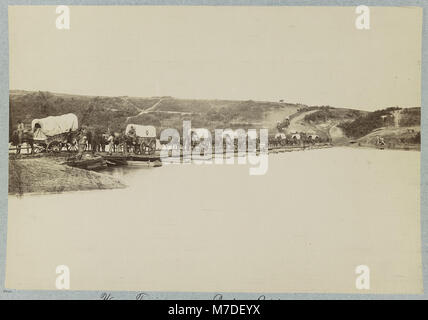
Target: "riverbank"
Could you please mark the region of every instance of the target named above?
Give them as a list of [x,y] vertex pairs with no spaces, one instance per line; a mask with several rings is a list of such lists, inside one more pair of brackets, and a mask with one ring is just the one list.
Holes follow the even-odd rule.
[[391,143],[387,143],[383,146],[376,145],[375,143],[354,142],[356,143],[353,143],[349,144],[350,147],[361,148],[384,149],[387,150],[398,150],[417,151],[421,151],[421,145],[419,144],[407,144]]
[[62,164],[63,159],[56,157],[40,157],[36,158],[9,159],[9,179],[8,190],[9,194],[16,194],[21,195],[25,193],[43,193],[72,191],[122,188],[127,187],[120,180],[105,174],[67,166]]
[[[420,126],[409,126],[407,127],[384,127],[374,130],[370,133],[365,136],[358,139],[354,141],[354,145],[362,147],[370,147],[386,149],[399,150],[406,150],[421,151]],[[378,139],[382,138],[385,144],[381,147],[378,143]]]
[[[110,175],[74,167],[69,166],[65,164],[70,157],[70,153],[43,153],[35,154],[9,155],[9,179],[8,190],[9,194],[14,194],[21,195],[27,193],[53,193],[71,191],[94,190],[123,188],[127,186],[119,180]],[[312,146],[297,146],[279,147],[268,150],[270,154],[311,149],[330,148],[332,145],[316,145]],[[125,157],[122,155],[115,155],[115,162]],[[109,156],[101,153],[99,155],[111,160]],[[154,158],[158,158],[160,156],[155,154]],[[158,162],[154,161],[155,167]],[[138,156],[133,157],[138,159]]]

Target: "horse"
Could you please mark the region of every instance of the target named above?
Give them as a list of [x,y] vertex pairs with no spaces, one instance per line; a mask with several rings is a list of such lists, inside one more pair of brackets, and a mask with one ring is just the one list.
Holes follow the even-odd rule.
[[98,152],[104,152],[105,150],[105,145],[107,144],[107,140],[105,136],[106,135],[100,132],[96,131],[91,133],[91,148],[93,153]]
[[85,134],[87,138],[87,145],[86,150],[92,150],[92,152],[94,152],[94,148],[93,144],[94,140],[93,142],[94,136],[95,134],[90,130],[86,130],[86,134]]
[[123,146],[123,151],[125,151],[126,145],[126,136],[123,134],[115,132],[113,135],[114,136],[113,141],[113,152],[117,152],[120,148],[120,146]]
[[123,146],[123,150],[126,152],[130,152],[131,149],[134,153],[139,153],[140,151],[140,147],[135,137],[124,134],[121,134],[119,140],[120,140],[120,144]]

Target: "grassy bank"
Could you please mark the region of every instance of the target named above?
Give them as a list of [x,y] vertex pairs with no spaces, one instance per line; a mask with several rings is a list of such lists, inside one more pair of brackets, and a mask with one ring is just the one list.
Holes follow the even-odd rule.
[[379,137],[383,138],[385,143],[384,148],[387,149],[414,150],[420,150],[421,145],[420,142],[420,126],[413,126],[411,127],[383,127],[372,131],[372,132],[357,140],[356,141],[359,146],[368,147],[378,147],[377,142],[377,138]]
[[122,188],[126,186],[117,179],[105,174],[95,172],[67,166],[61,164],[60,159],[56,159],[51,157],[42,157],[40,158],[14,159],[9,159],[9,182],[8,186],[9,194],[21,194],[33,192],[38,193],[71,191],[84,190],[105,189]]

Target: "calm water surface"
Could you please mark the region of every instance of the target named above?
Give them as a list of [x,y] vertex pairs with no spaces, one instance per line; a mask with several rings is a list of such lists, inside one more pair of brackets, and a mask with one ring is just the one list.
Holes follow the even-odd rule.
[[9,196],[7,268],[7,284],[12,288],[55,289],[55,267],[60,264],[69,265],[72,276],[71,289],[171,291],[254,292],[355,292],[355,267],[362,264],[370,266],[373,292],[420,292],[421,269],[419,216],[420,152],[343,148],[330,148],[269,155],[269,170],[265,176],[249,176],[248,165],[169,165],[154,169],[140,163],[132,163],[127,167],[116,168],[107,172],[120,179],[130,187],[117,190],[87,191],[45,195]]

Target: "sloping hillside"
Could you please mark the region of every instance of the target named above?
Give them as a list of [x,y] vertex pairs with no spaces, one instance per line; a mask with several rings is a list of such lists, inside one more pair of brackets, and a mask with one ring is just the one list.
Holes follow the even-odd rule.
[[417,141],[416,135],[420,126],[420,108],[411,108],[407,109],[393,108],[372,112],[343,108],[335,108],[328,106],[311,106],[281,102],[221,100],[209,100],[179,99],[167,96],[142,98],[125,96],[113,97],[84,96],[46,92],[10,91],[10,133],[16,126],[17,120],[22,120],[29,130],[32,119],[67,113],[75,113],[78,117],[80,126],[104,130],[109,129],[116,132],[123,132],[127,124],[132,123],[137,124],[154,125],[157,129],[158,136],[163,128],[175,128],[181,132],[184,120],[191,120],[193,128],[206,128],[212,130],[218,128],[241,128],[246,130],[252,128],[268,128],[271,135],[278,133],[278,123],[288,123],[282,128],[285,133],[302,132],[309,134],[315,134],[336,144],[346,144],[351,140],[361,139],[382,127],[393,127],[409,129],[402,131],[397,131],[397,136],[400,141]]
[[287,131],[290,132],[305,132],[309,134],[316,134],[325,139],[327,138],[335,144],[344,144],[348,143],[348,139],[341,128],[338,127],[345,123],[351,122],[362,116],[366,115],[369,112],[344,108],[335,108],[328,106],[322,106],[320,107],[311,107],[299,109],[299,111],[290,117],[290,125]]
[[143,124],[150,124],[156,126],[159,130],[169,127],[181,129],[183,120],[192,120],[192,127],[202,127],[210,129],[219,128],[265,128],[274,129],[278,121],[282,121],[287,117],[297,112],[301,105],[295,104],[256,101],[204,100],[178,99],[170,97],[154,97],[146,98],[124,97],[105,97],[70,95],[46,92],[10,91],[10,130],[15,127],[17,120],[22,120],[28,127],[33,119],[62,114],[71,112],[77,114],[80,125],[117,131],[122,132],[128,123]]
[[384,139],[386,147],[391,148],[420,147],[420,126],[414,126],[412,127],[384,127],[377,129],[366,135],[358,139],[357,141],[360,145],[365,146],[369,146],[376,145],[377,139],[378,137],[382,137]]
[[366,146],[372,146],[378,144],[379,139],[383,139],[385,146],[389,148],[420,148],[421,108],[403,108],[393,107],[368,113],[350,122],[340,124],[340,126],[348,137],[352,138],[354,142],[358,142],[359,145]]
[[105,128],[109,127],[114,130],[119,129],[120,125],[126,122],[127,117],[138,114],[141,111],[150,107],[160,99],[156,98],[140,98],[118,97],[96,97],[61,94],[46,92],[10,91],[10,129],[15,126],[17,120],[22,120],[25,124],[29,124],[33,119],[46,117],[52,115],[60,115],[66,113],[75,113],[78,117],[80,124],[97,127]]

